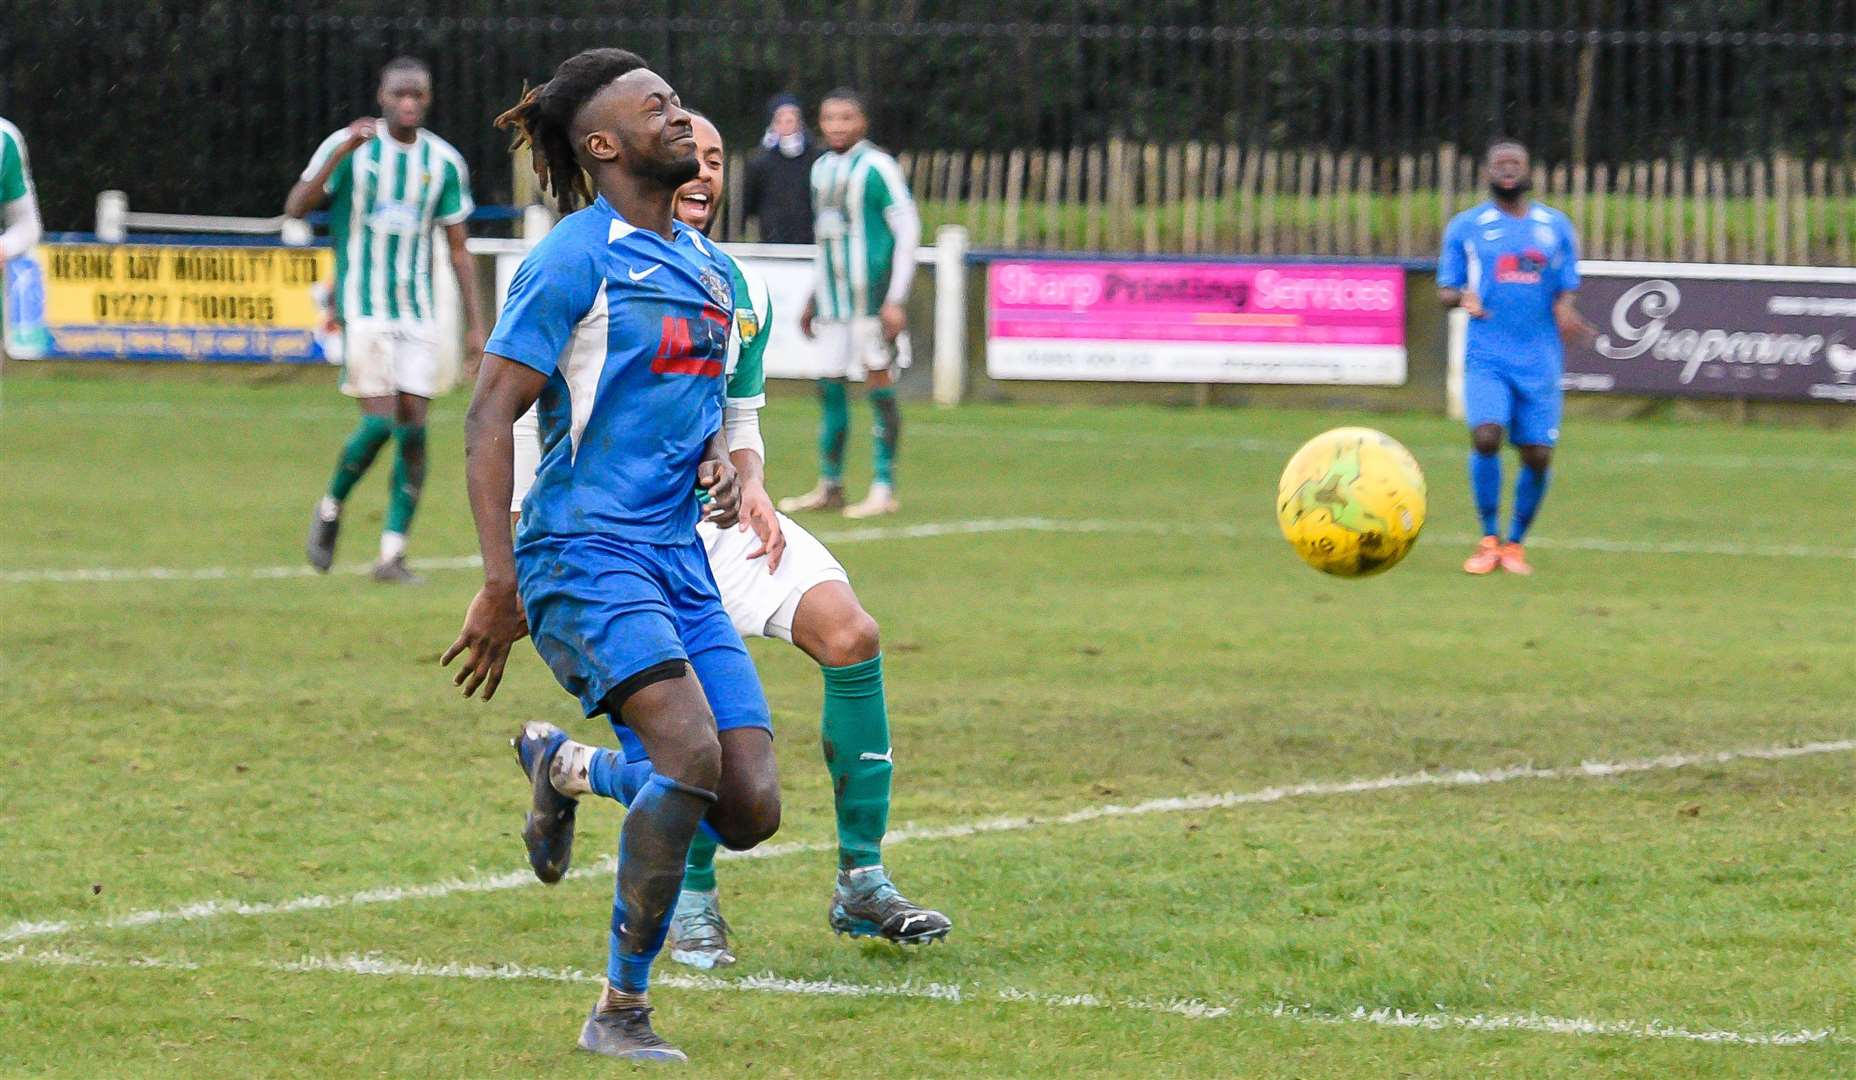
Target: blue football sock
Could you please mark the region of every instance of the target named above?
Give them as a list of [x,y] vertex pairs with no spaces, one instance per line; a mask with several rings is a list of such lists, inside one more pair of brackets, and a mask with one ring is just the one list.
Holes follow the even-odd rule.
[[[629,808],[645,785],[656,776],[652,762],[648,758],[627,762],[621,752],[609,749],[596,749],[589,763],[588,783],[593,793],[612,799]],[[700,823],[699,832],[719,844],[720,837],[705,819]]]
[[[651,773],[649,759],[634,763],[627,763],[622,752],[609,749],[595,749],[588,764],[588,785],[594,793],[630,806],[633,798]],[[636,774],[641,771],[643,775],[627,775],[629,771]]]
[[645,993],[651,967],[662,947],[682,884],[688,850],[699,823],[718,797],[713,792],[687,785],[660,774],[653,774],[633,798],[620,835],[617,877],[609,941],[608,984],[624,992]]
[[1522,542],[1533,521],[1544,498],[1550,477],[1550,469],[1538,469],[1524,464],[1517,479],[1515,490],[1515,501],[1510,541],[1516,543]]
[[1499,452],[1485,455],[1472,449],[1469,459],[1469,470],[1472,492],[1481,523],[1483,536],[1499,535],[1498,519],[1502,482],[1502,464]]

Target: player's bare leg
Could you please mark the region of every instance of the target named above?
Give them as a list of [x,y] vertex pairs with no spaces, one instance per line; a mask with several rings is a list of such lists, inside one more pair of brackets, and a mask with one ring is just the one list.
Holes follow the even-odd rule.
[[722,757],[714,719],[700,685],[685,664],[678,675],[636,687],[620,686],[608,700],[608,708],[640,739],[655,769],[631,801],[620,836],[618,873],[611,931],[607,985],[580,1033],[579,1047],[605,1056],[641,1060],[685,1061],[686,1055],[654,1033],[647,993],[649,970],[663,944],[671,911],[682,882],[684,857],[701,822],[718,804]]
[[827,687],[821,730],[824,755],[833,780],[840,848],[840,871],[828,914],[832,930],[857,936],[879,936],[896,943],[917,944],[944,938],[953,927],[947,916],[907,900],[890,881],[881,863],[881,842],[888,824],[893,760],[884,690],[878,624],[862,607],[849,583],[827,580],[804,593],[793,619],[792,642],[821,665]]
[[[708,820],[730,847],[749,848],[773,835],[780,823],[779,780],[771,732],[758,728],[740,728],[719,732],[723,762],[717,810]],[[671,919],[666,945],[673,961],[703,970],[732,965],[736,959],[728,943],[729,927],[721,914],[710,861],[708,888],[692,887],[688,870]],[[712,860],[714,841],[698,835],[696,845],[708,844]]]
[[328,572],[333,562],[342,509],[346,498],[373,462],[381,448],[391,439],[396,405],[394,396],[357,398],[362,420],[344,445],[328,490],[318,502],[313,514],[306,543],[306,555],[311,565],[320,572]]
[[1487,575],[1502,566],[1502,545],[1497,526],[1501,487],[1501,468],[1500,455],[1504,431],[1499,424],[1479,424],[1471,432],[1472,449],[1469,467],[1472,492],[1483,532],[1483,536],[1476,550],[1465,562],[1464,571],[1473,575]]

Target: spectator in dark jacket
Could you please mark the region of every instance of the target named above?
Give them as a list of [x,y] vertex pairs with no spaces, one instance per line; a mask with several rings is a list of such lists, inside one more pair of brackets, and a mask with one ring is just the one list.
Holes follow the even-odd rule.
[[759,220],[760,240],[767,243],[810,244],[814,239],[810,184],[811,168],[823,150],[808,135],[798,97],[782,93],[769,102],[770,121],[760,149],[746,165],[743,213],[749,218]]

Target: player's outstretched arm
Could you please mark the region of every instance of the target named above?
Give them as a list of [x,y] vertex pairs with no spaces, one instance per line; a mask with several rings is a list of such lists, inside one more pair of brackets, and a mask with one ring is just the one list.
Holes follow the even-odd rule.
[[445,666],[466,650],[470,654],[453,680],[469,698],[482,686],[485,702],[492,698],[500,682],[511,646],[528,633],[517,595],[510,508],[513,489],[514,422],[538,399],[548,376],[527,366],[493,354],[486,354],[466,418],[467,484],[483,562],[484,583],[469,608],[458,637],[440,659]]

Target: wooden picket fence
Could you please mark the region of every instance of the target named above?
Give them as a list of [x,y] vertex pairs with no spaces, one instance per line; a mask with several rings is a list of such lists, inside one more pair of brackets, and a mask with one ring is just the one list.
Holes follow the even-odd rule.
[[[1195,142],[1162,145],[1115,141],[1067,150],[927,151],[899,155],[929,232],[947,222],[964,224],[977,248],[1241,255],[1435,256],[1447,218],[1484,198],[1478,159],[1445,145],[1433,153],[1382,156]],[[1800,161],[1779,154],[1768,158],[1654,160],[1614,165],[1539,164],[1534,176],[1536,197],[1566,211],[1576,224],[1587,258],[1829,265],[1851,265],[1856,245],[1856,161]],[[737,212],[743,159],[731,161],[731,198],[725,200],[721,236],[734,240],[751,239]]]

